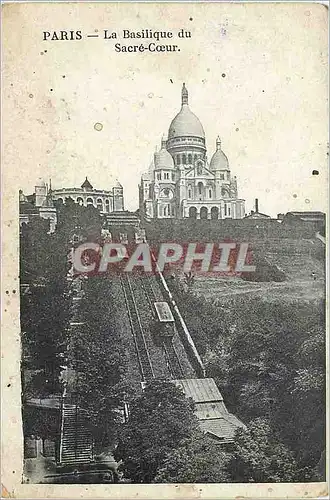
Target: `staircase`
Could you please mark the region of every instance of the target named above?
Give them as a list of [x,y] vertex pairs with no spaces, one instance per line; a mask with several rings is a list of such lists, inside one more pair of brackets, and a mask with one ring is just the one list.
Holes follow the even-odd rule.
[[82,410],[76,405],[69,404],[64,402],[62,409],[62,418],[61,427],[59,465],[89,464],[93,460],[93,440],[92,435],[88,427]]

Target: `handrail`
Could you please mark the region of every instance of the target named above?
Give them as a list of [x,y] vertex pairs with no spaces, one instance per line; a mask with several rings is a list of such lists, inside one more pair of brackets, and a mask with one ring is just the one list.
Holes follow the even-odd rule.
[[64,420],[64,401],[66,396],[67,390],[66,384],[65,382],[62,395],[61,402],[61,417],[60,436],[59,455],[59,463],[63,462],[62,461],[63,445]]

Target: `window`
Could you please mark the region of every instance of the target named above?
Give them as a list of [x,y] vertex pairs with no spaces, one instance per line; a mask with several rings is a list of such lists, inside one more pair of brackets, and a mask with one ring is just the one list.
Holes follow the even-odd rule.
[[177,155],[176,159],[177,157],[177,165],[180,165],[181,161],[180,155]]
[[93,199],[91,198],[87,198],[87,205],[93,205]]
[[199,163],[197,167],[197,175],[202,175],[202,165]]
[[175,175],[174,172],[172,172],[171,177],[172,177],[172,181],[176,180],[175,179]]
[[169,173],[165,172],[164,174],[164,178],[165,180],[169,180]]
[[202,182],[199,182],[198,185],[198,194],[201,195],[202,195],[202,190],[203,186]]
[[190,154],[188,154],[188,164],[192,164],[192,155]]
[[122,244],[128,244],[128,238],[127,233],[119,233],[119,239]]
[[77,202],[81,207],[83,204],[83,199],[80,197],[77,198]]
[[225,202],[224,209],[224,215],[227,216],[227,205]]
[[161,173],[157,173],[157,180],[161,180]]
[[195,154],[194,157],[194,162],[196,162],[198,158],[197,154]]
[[188,199],[191,199],[192,193],[191,188],[189,188],[188,191]]
[[232,215],[231,214],[231,210],[229,205],[228,207],[228,216]]
[[110,212],[110,200],[107,199],[105,202],[106,212]]
[[209,189],[209,198],[212,198],[212,191],[213,190]]
[[224,180],[224,175],[222,172],[220,175],[220,180]]
[[184,164],[185,166],[186,162],[186,155],[183,154],[182,157],[182,164]]
[[101,198],[98,198],[97,201],[97,206],[98,210],[103,211],[103,202]]

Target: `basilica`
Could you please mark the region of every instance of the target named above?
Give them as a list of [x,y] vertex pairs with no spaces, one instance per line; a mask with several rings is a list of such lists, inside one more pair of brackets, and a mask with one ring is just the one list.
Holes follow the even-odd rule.
[[146,219],[163,218],[225,219],[223,218],[242,219],[245,214],[244,200],[238,197],[236,177],[231,175],[228,159],[222,149],[220,136],[216,140],[216,149],[210,161],[208,162],[204,129],[199,119],[189,108],[187,87],[183,84],[181,95],[181,110],[172,121],[169,128],[167,138],[162,138],[160,150],[155,152],[154,159],[147,172],[142,175],[139,187],[139,198],[140,212]]

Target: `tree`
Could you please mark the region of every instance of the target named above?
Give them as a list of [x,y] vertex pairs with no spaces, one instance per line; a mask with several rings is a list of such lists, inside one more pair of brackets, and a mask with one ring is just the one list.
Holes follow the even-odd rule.
[[184,440],[180,446],[167,453],[163,465],[159,470],[154,480],[157,483],[209,483],[214,482],[219,483],[228,481],[227,465],[230,455],[224,451],[221,446],[212,439],[201,432],[196,430],[190,438]]
[[297,480],[298,474],[298,467],[293,453],[276,438],[268,421],[264,419],[259,418],[250,422],[247,429],[237,429],[233,449],[233,455],[228,464],[228,470],[231,476],[232,482],[291,482]]
[[20,242],[20,270],[21,288],[21,316],[22,346],[23,350],[22,365],[24,376],[29,369],[33,373],[28,382],[28,376],[23,377],[23,392],[25,396],[32,395],[40,395],[59,391],[59,376],[66,350],[71,303],[66,275],[68,269],[65,249],[53,244],[56,240],[54,235],[49,234],[49,222],[39,218],[35,218],[28,224],[22,227]]
[[198,421],[194,414],[194,406],[192,401],[186,399],[182,391],[170,382],[163,382],[154,380],[147,385],[143,393],[131,402],[128,422],[122,426],[119,436],[119,443],[115,451],[115,459],[122,462],[121,468],[126,476],[136,483],[149,483],[153,481],[159,470],[164,464],[165,457],[180,445],[183,440],[189,438],[198,426]]
[[79,320],[80,324],[72,333],[69,350],[70,363],[76,374],[75,390],[81,406],[86,412],[96,440],[100,446],[109,444],[113,440],[118,426],[122,419],[122,415],[120,411],[131,395],[131,386],[126,380],[126,372],[128,360],[125,348],[122,339],[113,322],[111,297],[111,281],[108,275],[96,275],[88,278],[84,286],[84,295],[80,304]]
[[[60,391],[59,377],[66,354],[68,339],[69,325],[72,313],[72,302],[71,293],[67,277],[70,266],[68,258],[69,252],[72,247],[72,238],[75,233],[84,239],[96,240],[100,237],[101,229],[101,217],[97,210],[92,207],[81,207],[68,199],[67,204],[58,207],[58,223],[55,233],[49,234],[49,221],[38,217],[34,218],[27,224],[22,226],[20,237],[20,276],[21,288],[21,325],[23,354],[22,358],[23,378],[23,392],[25,396],[32,395],[40,395]],[[30,371],[34,372],[31,378],[27,376]]]

